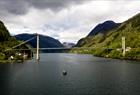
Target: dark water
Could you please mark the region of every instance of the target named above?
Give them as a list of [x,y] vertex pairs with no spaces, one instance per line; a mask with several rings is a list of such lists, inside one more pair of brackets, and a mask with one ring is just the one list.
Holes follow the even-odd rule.
[[[118,60],[109,59],[94,57],[91,55],[87,55],[65,54],[41,54],[41,59],[39,63],[36,63],[35,60],[25,62],[24,64],[0,64],[0,95],[140,95],[140,62],[137,62]],[[65,70],[68,72],[67,76],[63,76],[62,73],[63,70]]]

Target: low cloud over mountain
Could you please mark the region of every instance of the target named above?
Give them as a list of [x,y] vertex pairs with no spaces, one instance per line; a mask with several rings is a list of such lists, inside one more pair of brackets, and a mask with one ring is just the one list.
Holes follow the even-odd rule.
[[100,0],[49,0],[0,0],[0,20],[1,20],[5,23],[9,30],[11,34],[29,33],[31,34],[36,32],[41,34],[50,36],[55,38],[61,41],[62,42],[75,42],[75,43],[81,38],[88,34],[91,29],[100,22],[103,22],[107,20],[112,20],[118,23],[126,20],[130,17],[134,15],[139,12],[140,1],[136,0],[131,1],[129,0],[104,0],[106,1]]

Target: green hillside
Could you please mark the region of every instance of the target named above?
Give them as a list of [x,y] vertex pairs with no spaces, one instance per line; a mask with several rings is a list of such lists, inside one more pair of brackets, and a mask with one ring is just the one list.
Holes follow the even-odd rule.
[[5,26],[1,20],[0,22],[0,42],[6,41],[10,38],[10,34],[6,27]]
[[[97,35],[90,37],[83,38],[81,43],[84,43],[80,46],[83,47],[94,47],[94,49],[90,50],[89,50],[85,52],[85,50],[80,50],[81,53],[88,53],[93,54],[97,56],[109,57],[113,58],[117,58],[136,59],[140,59],[140,13],[135,16],[122,23],[120,26],[110,31],[106,32],[106,34],[98,33]],[[121,51],[122,43],[122,37],[125,37],[126,39],[126,47],[129,48],[129,51],[126,51],[126,54],[124,58],[122,55],[122,49]],[[76,52],[79,52],[77,49]],[[71,51],[74,52],[74,50]]]
[[[17,45],[21,43],[21,41],[19,41],[14,37],[10,36],[10,34],[8,30],[2,21],[0,21],[0,63],[4,61],[2,60],[6,60],[12,55],[16,55],[14,54],[18,51],[13,50],[9,50],[12,49],[12,47]],[[23,45],[19,47],[16,48],[22,48],[23,49],[28,48],[27,45]]]

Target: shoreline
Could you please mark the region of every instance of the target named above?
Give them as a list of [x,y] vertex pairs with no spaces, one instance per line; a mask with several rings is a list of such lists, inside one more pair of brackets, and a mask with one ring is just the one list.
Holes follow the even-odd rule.
[[23,63],[28,60],[30,60],[28,59],[26,60],[0,60],[0,64],[8,64],[19,63]]
[[118,55],[116,56],[117,55],[112,55],[101,53],[94,54],[96,53],[94,52],[95,53],[91,52],[85,52],[73,51],[73,50],[68,53],[81,54],[90,54],[96,57],[109,58],[114,59],[125,60],[136,61],[140,61],[140,57],[137,57],[133,55],[129,56],[127,56],[127,55],[123,57],[121,53],[117,54],[119,53],[115,53]]

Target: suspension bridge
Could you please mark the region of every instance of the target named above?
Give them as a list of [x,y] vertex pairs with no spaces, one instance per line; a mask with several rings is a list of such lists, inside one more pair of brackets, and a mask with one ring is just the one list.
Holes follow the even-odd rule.
[[[51,48],[40,48],[39,45],[39,34],[35,34],[37,35],[33,37],[17,45],[12,47],[11,50],[24,50],[22,51],[27,50],[31,50],[29,49],[15,49],[18,47],[29,42],[30,41],[36,38],[38,39],[36,41],[37,45],[36,43],[36,48],[30,48],[35,51],[36,51],[36,60],[39,60],[40,59],[39,55],[39,51],[42,50],[67,50],[76,49],[77,50],[79,49],[82,50],[80,49],[85,50],[97,49],[94,47],[65,47]],[[121,51],[122,49],[122,55],[125,56],[126,47],[125,46],[125,37],[122,37],[122,46]],[[107,50],[111,49],[112,51],[112,48],[102,48],[105,49],[109,49]]]
[[39,60],[40,59],[39,55],[39,51],[44,50],[69,50],[73,48],[64,47],[60,47],[56,48],[57,47],[51,48],[40,48],[39,45],[39,34],[35,34],[37,35],[33,37],[17,45],[12,47],[11,49],[7,49],[7,50],[11,50],[24,51],[29,50],[31,49],[18,49],[16,48],[24,44],[25,44],[34,39],[37,38],[36,42],[37,44],[36,43],[36,48],[30,48],[32,49],[30,50],[36,51],[36,59]]

